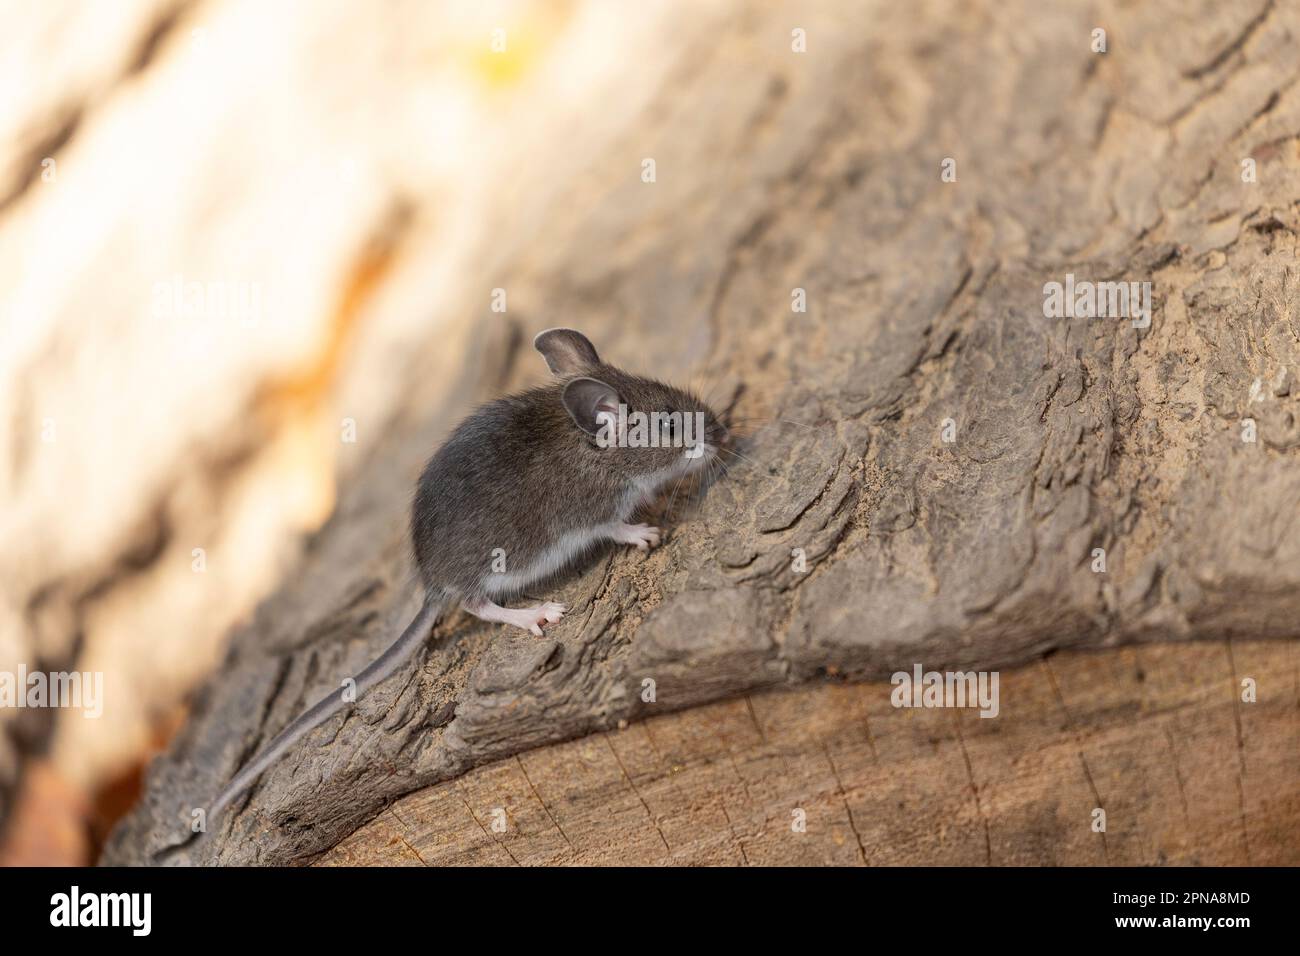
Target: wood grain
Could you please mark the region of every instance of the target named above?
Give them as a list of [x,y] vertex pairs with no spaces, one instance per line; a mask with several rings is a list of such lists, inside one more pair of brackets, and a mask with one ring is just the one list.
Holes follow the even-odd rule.
[[[999,717],[984,720],[971,710],[894,709],[888,683],[823,683],[720,702],[520,754],[408,796],[316,860],[318,865],[954,865],[1295,865],[1300,863],[1300,643],[1220,641],[1057,654],[1001,675]],[[1257,682],[1257,703],[1240,701],[1241,681],[1248,676]],[[1092,813],[1099,806],[1106,812],[1106,831],[1093,832]],[[791,828],[798,808],[806,812],[806,832]],[[504,810],[505,832],[492,830],[496,810]]]

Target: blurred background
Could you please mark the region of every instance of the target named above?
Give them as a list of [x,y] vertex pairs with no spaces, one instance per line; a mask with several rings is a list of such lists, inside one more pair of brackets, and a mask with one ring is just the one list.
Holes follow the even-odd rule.
[[[0,672],[36,667],[103,672],[106,706],[95,720],[73,711],[0,710],[0,769],[4,863],[87,863],[110,822],[136,797],[142,765],[184,719],[184,697],[218,661],[224,636],[293,568],[304,538],[330,514],[338,487],[400,411],[455,405],[457,374],[475,330],[501,310],[534,309],[524,282],[494,296],[502,269],[536,241],[562,192],[638,111],[681,49],[727,12],[728,4],[557,2],[323,2],[319,0],[86,0],[35,4],[14,0],[0,6],[0,516]],[[613,211],[642,199],[630,187]],[[636,185],[638,155],[629,157],[629,186]]]

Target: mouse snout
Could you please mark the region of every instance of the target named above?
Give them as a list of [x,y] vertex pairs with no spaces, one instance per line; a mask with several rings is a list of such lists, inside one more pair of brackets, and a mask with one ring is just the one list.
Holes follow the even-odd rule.
[[704,433],[707,443],[715,448],[727,446],[731,440],[731,432],[719,417],[709,411],[704,411],[705,421]]

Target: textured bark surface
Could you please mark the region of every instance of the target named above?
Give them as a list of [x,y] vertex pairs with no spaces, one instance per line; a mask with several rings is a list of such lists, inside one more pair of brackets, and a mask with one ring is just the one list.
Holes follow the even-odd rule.
[[[651,557],[610,553],[554,593],[574,610],[542,641],[456,617],[440,625],[427,655],[297,749],[185,858],[192,863],[279,863],[304,860],[334,846],[400,796],[532,748],[755,690],[834,675],[877,681],[920,661],[926,668],[1013,667],[1056,649],[1153,640],[1294,638],[1300,614],[1300,492],[1295,255],[1300,216],[1299,6],[1263,2],[1226,5],[1047,6],[1038,3],[881,6],[806,15],[756,11],[699,35],[624,136],[569,189],[544,231],[545,242],[509,266],[510,320],[483,324],[465,381],[480,397],[536,378],[540,359],[525,346],[532,331],[561,322],[587,331],[609,361],[667,377],[694,378],[755,427],[742,464],[681,520]],[[188,832],[189,813],[296,713],[380,651],[416,608],[403,530],[409,485],[449,421],[410,410],[350,481],[336,514],[311,544],[298,574],[236,635],[226,664],[200,695],[190,724],[153,768],[144,801],[117,831],[104,859],[135,864]],[[1122,319],[1044,318],[1044,285],[1070,273],[1083,280],[1151,281],[1155,313],[1147,330]],[[790,53],[790,27],[808,29],[810,53]],[[1090,52],[1090,32],[1107,27],[1108,52]],[[657,183],[638,180],[644,156],[656,158]],[[970,859],[1003,859],[977,838]],[[807,313],[791,312],[793,289],[807,290]],[[956,159],[957,182],[940,181],[943,159]],[[1255,159],[1258,182],[1242,182],[1242,159]],[[641,701],[644,679],[656,681],[656,704]],[[1106,549],[1106,573],[1092,571],[1094,548]],[[1051,694],[1050,682],[1027,680],[1025,693]],[[792,569],[791,550],[802,549],[809,570]],[[1243,442],[1243,418],[1254,421],[1258,440]]]
[[[708,705],[519,755],[403,798],[321,857],[318,865],[1296,865],[1300,857],[1300,688],[1295,681],[1300,646],[1293,642],[1149,644],[1104,652],[1066,652],[1001,675],[1002,714],[985,720],[970,711],[894,709],[889,684],[817,684]],[[1255,704],[1239,701],[1243,676],[1253,676],[1261,693]],[[1098,807],[1105,812],[1105,830],[1093,829]]]

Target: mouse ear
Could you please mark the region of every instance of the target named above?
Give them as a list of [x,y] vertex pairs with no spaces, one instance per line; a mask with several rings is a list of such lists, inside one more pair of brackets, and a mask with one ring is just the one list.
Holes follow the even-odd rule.
[[612,424],[616,422],[620,400],[614,389],[607,384],[595,379],[583,377],[573,380],[565,386],[562,399],[566,409],[580,429],[590,435],[595,435],[606,422]]
[[562,328],[553,328],[539,333],[534,340],[534,346],[544,357],[551,371],[557,375],[574,374],[598,365],[600,360],[592,343],[581,333],[574,330]]

